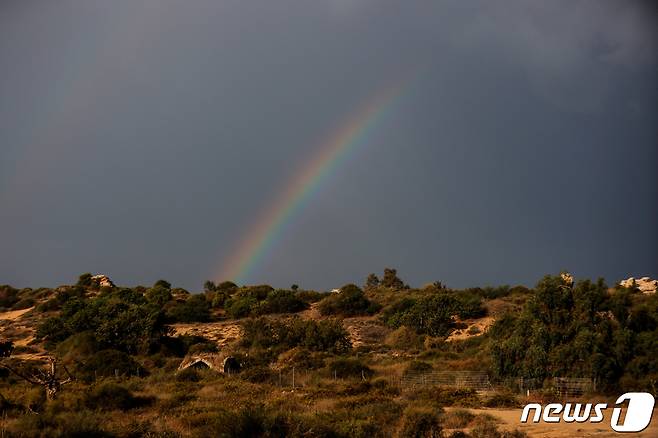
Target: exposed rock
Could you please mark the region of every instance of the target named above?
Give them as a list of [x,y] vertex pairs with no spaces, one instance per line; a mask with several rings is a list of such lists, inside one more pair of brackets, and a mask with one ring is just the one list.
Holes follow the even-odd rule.
[[96,283],[99,287],[115,287],[114,283],[110,280],[110,278],[105,275],[101,274],[99,274],[91,277],[92,282]]
[[623,280],[619,283],[620,286],[628,288],[637,288],[641,292],[647,294],[652,294],[657,292],[658,286],[658,280],[654,280],[648,277],[644,277],[637,279],[631,276],[629,279]]
[[573,286],[574,282],[574,279],[572,275],[568,272],[562,272],[560,275],[565,284],[570,287]]

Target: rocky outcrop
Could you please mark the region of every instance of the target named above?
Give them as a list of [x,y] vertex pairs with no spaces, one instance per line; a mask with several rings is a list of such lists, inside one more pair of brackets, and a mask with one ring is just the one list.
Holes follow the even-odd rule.
[[652,294],[657,292],[658,286],[658,280],[654,280],[648,277],[644,277],[637,279],[631,276],[629,279],[623,280],[619,283],[620,286],[628,288],[637,288],[641,292],[647,294]]
[[110,287],[112,288],[116,286],[114,284],[107,275],[99,274],[91,277],[91,281],[96,284],[99,288],[104,287]]
[[574,279],[572,275],[568,272],[562,272],[560,275],[560,276],[563,281],[568,287],[572,287],[574,283]]

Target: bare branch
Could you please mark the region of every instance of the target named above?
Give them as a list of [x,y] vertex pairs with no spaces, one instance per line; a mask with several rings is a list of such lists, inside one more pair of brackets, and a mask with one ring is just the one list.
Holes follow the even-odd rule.
[[34,376],[31,378],[19,372],[12,367],[6,364],[1,365],[19,377],[28,382],[35,385],[41,385],[44,383],[43,382],[35,380],[37,378]]

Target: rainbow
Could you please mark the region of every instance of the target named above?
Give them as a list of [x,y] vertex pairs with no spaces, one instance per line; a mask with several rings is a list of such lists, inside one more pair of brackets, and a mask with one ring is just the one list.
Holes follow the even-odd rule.
[[305,205],[358,145],[364,143],[369,135],[385,117],[402,95],[410,81],[407,80],[381,90],[373,96],[325,141],[317,153],[288,183],[273,203],[258,216],[259,220],[249,229],[225,262],[216,278],[220,280],[230,279],[243,283],[254,269],[266,256],[283,233],[286,225]]

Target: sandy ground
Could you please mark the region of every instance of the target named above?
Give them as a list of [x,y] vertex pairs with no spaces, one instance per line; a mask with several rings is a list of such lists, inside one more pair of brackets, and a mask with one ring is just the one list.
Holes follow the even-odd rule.
[[[491,316],[486,317],[477,319],[470,319],[459,321],[469,326],[464,329],[455,330],[450,334],[446,340],[448,342],[463,340],[470,338],[470,337],[479,336],[487,332],[490,327],[492,326],[495,321],[495,318]],[[473,334],[469,333],[469,329],[472,327],[476,327],[478,329],[477,333]]]
[[23,315],[28,312],[35,308],[34,307],[30,307],[30,308],[0,313],[0,320],[14,320],[19,319]]
[[220,322],[218,323],[208,323],[172,324],[171,326],[174,331],[174,336],[189,335],[193,335],[202,336],[217,343],[220,348],[227,344],[240,338],[242,334],[242,330],[238,323],[230,322]]
[[604,410],[605,416],[603,422],[595,424],[591,423],[568,423],[548,424],[543,422],[522,424],[520,418],[522,411],[521,409],[465,409],[475,414],[485,413],[493,416],[500,420],[499,426],[501,429],[512,430],[517,429],[526,433],[533,438],[567,438],[592,437],[603,438],[639,436],[642,437],[653,438],[658,437],[658,415],[655,411],[651,423],[647,429],[640,433],[618,433],[612,430],[610,426],[611,409]]

